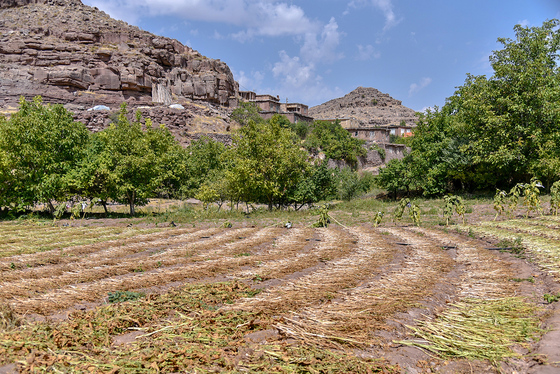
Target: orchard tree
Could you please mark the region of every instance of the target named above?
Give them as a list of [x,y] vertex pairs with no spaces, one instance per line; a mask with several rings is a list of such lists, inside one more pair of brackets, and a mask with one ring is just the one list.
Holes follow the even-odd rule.
[[234,110],[230,116],[230,118],[238,123],[243,126],[247,125],[251,121],[258,123],[265,123],[264,119],[259,114],[261,110],[255,103],[245,102],[241,102],[239,107]]
[[262,202],[267,204],[270,209],[281,202],[292,189],[300,182],[310,166],[307,161],[308,153],[298,146],[293,132],[281,126],[274,116],[268,123],[250,121],[234,135],[233,145],[224,155],[224,159],[227,164],[225,174],[231,193],[232,198],[237,198],[247,202]]
[[206,137],[204,137],[199,140],[194,141],[186,148],[185,167],[188,172],[184,184],[184,191],[187,196],[194,196],[199,188],[206,182],[211,174],[222,171],[224,167],[222,156],[226,149],[225,144]]
[[1,192],[4,201],[14,205],[18,209],[38,203],[45,203],[52,214],[55,210],[54,201],[65,201],[71,192],[69,176],[82,157],[88,136],[88,131],[82,123],[74,121],[72,115],[61,105],[43,105],[41,97],[37,96],[30,103],[21,97],[19,104],[19,110],[8,119],[0,119],[0,177],[4,186]]
[[150,120],[146,120],[146,131],[143,131],[140,113],[136,113],[136,120],[131,123],[127,118],[127,105],[123,103],[119,112],[118,121],[98,134],[103,144],[103,148],[99,162],[107,173],[107,184],[112,199],[118,202],[128,204],[130,209],[130,215],[135,216],[135,206],[146,204],[150,198],[167,185],[175,183],[181,178],[174,174],[180,155],[177,142],[164,126],[154,128]]
[[[528,180],[533,173],[546,179],[552,177],[550,169],[556,167],[556,162],[549,159],[558,157],[558,145],[548,143],[560,132],[560,75],[559,65],[560,33],[558,20],[545,21],[541,27],[524,27],[520,25],[515,26],[516,39],[498,38],[504,48],[494,52],[490,59],[494,72],[491,78],[468,76],[466,83],[455,94],[449,101],[458,108],[457,114],[459,119],[464,125],[462,132],[468,137],[468,145],[463,148],[472,157],[475,165],[491,171],[501,180],[508,180],[509,184],[516,180]],[[543,157],[548,159],[547,163],[550,167],[542,167],[541,161]]]

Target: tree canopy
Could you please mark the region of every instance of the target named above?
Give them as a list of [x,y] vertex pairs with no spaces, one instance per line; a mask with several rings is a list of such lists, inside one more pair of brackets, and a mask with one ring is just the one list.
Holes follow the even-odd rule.
[[[446,102],[443,107],[430,110],[421,117],[411,143],[412,149],[411,156],[402,161],[408,163],[417,186],[427,195],[440,194],[452,189],[468,189],[507,188],[520,181],[529,181],[534,175],[548,184],[560,178],[560,89],[559,53],[560,41],[559,20],[549,20],[540,27],[515,26],[516,39],[498,38],[503,48],[492,53],[490,60],[494,73],[491,77],[467,75],[466,80]],[[385,177],[389,170],[382,172],[381,186],[397,185],[402,178],[397,176],[397,182]]]

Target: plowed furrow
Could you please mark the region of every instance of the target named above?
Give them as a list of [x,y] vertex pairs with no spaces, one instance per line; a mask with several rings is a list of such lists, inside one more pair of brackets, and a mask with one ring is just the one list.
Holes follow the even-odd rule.
[[382,255],[371,248],[359,245],[355,234],[349,230],[331,229],[320,229],[324,239],[314,248],[314,252],[335,250],[346,254],[345,256],[329,261],[322,267],[311,273],[277,287],[272,288],[264,292],[257,297],[245,300],[231,307],[235,309],[278,313],[298,309],[317,302],[322,299],[327,300],[337,291],[344,288],[353,287],[370,274],[373,269],[382,261]]
[[353,230],[363,248],[371,253],[379,254],[391,251],[406,251],[402,262],[393,264],[387,272],[380,274],[374,270],[368,270],[369,283],[338,293],[331,303],[310,306],[286,318],[284,323],[276,326],[289,335],[306,340],[312,340],[319,344],[336,344],[342,342],[364,344],[377,340],[373,333],[375,329],[386,328],[385,320],[396,312],[406,310],[431,294],[433,286],[453,267],[453,261],[446,253],[429,241],[396,228],[383,229],[410,245],[388,248],[378,231],[368,233],[363,228]]
[[526,250],[525,255],[529,256],[533,260],[545,271],[549,273],[556,278],[560,280],[560,241],[550,238],[528,234],[504,228],[500,228],[487,226],[471,226],[469,227],[462,227],[463,230],[473,230],[476,234],[490,237],[499,240],[506,239],[512,241],[520,238],[523,246]]
[[98,242],[91,244],[70,246],[61,250],[60,249],[41,252],[30,254],[24,254],[10,257],[6,257],[0,260],[0,269],[4,270],[8,269],[12,262],[18,266],[28,266],[32,267],[45,264],[68,263],[75,260],[68,257],[83,256],[105,250],[109,251],[114,250],[118,253],[119,248],[125,250],[127,246],[133,248],[137,245],[142,245],[143,243],[158,242],[165,242],[174,236],[178,236],[190,233],[194,231],[193,229],[182,229],[168,229],[156,233],[142,234],[138,234],[128,237],[132,233],[122,233],[127,235],[121,239]]
[[[291,229],[292,235],[281,238],[274,245],[267,248],[261,254],[259,264],[254,268],[243,270],[234,274],[233,277],[240,278],[260,278],[264,280],[275,278],[281,278],[312,267],[327,261],[336,259],[346,255],[351,248],[350,246],[340,246],[335,243],[326,244],[330,237],[324,235],[324,230],[302,229]],[[318,239],[313,237],[318,235]]]
[[493,222],[485,222],[479,225],[483,227],[493,227],[505,229],[517,232],[530,234],[536,236],[540,236],[552,239],[559,240],[560,238],[560,231],[557,226],[549,227],[544,225],[540,225],[534,224],[538,221],[528,220],[511,220],[513,221]]
[[32,255],[36,253],[47,253],[65,248],[74,247],[81,247],[88,244],[93,244],[107,242],[111,240],[122,240],[127,238],[136,237],[143,234],[148,235],[164,230],[155,228],[141,229],[113,229],[95,228],[90,231],[85,231],[75,232],[71,229],[61,229],[48,241],[43,239],[35,240],[36,231],[32,229],[16,237],[6,240],[0,240],[0,257],[7,257],[19,255]]
[[[145,256],[125,259],[113,259],[110,264],[100,258],[90,259],[74,264],[68,264],[51,269],[43,269],[43,277],[34,279],[25,279],[9,282],[3,282],[0,291],[0,298],[19,297],[32,297],[39,293],[69,285],[90,282],[105,278],[123,275],[135,272],[148,271],[164,266],[168,267],[182,265],[195,261],[185,256],[202,247],[209,248],[220,248],[220,253],[224,253],[228,249],[233,249],[246,246],[244,242],[230,243],[220,247],[220,242],[229,240],[233,237],[250,234],[256,229],[240,229],[238,230],[224,232],[205,242],[200,242],[200,248],[196,248],[197,243],[182,245],[168,250],[155,256],[150,256],[147,252]],[[193,234],[189,234],[183,239],[192,239]],[[195,236],[199,240],[198,231]],[[214,251],[217,256],[219,251]],[[260,238],[255,238],[257,242]]]
[[157,235],[153,240],[109,243],[112,245],[93,253],[89,253],[90,248],[87,249],[88,253],[74,256],[62,254],[56,258],[50,258],[47,265],[23,270],[19,271],[7,270],[0,272],[3,280],[7,281],[23,279],[38,279],[43,278],[47,275],[52,276],[56,276],[68,272],[76,271],[85,269],[89,267],[105,267],[117,265],[124,265],[127,261],[127,257],[133,256],[140,257],[142,252],[151,252],[164,251],[173,245],[181,247],[190,242],[200,240],[200,236],[217,234],[221,229],[215,228],[188,233],[175,232],[170,235]]
[[[223,250],[217,249],[215,258],[186,263],[170,267],[157,268],[149,272],[129,274],[117,277],[107,278],[86,284],[70,285],[52,290],[42,295],[24,300],[16,298],[17,302],[10,302],[17,311],[25,311],[38,312],[43,314],[66,308],[81,302],[96,301],[106,296],[108,292],[119,290],[132,290],[164,285],[178,281],[197,280],[222,274],[229,274],[245,266],[251,266],[258,262],[258,256],[229,257]],[[266,229],[255,242],[271,241],[271,237],[278,235],[278,229]],[[227,235],[232,238],[249,229],[230,230]],[[242,242],[244,250],[250,249],[252,244],[248,242]],[[208,249],[208,241],[199,243],[201,248]],[[231,244],[228,248],[234,252],[240,250],[235,246]],[[214,245],[219,244],[214,241]],[[265,239],[268,234],[269,238]]]
[[466,266],[457,285],[458,290],[458,299],[473,297],[485,299],[489,299],[512,296],[512,290],[514,286],[509,280],[514,275],[508,262],[497,256],[497,254],[482,247],[477,241],[456,236],[451,238],[446,234],[438,230],[433,230],[422,228],[414,228],[413,231],[420,233],[432,239],[436,240],[442,245],[449,245],[450,240],[453,240],[452,245],[457,247],[456,263]]

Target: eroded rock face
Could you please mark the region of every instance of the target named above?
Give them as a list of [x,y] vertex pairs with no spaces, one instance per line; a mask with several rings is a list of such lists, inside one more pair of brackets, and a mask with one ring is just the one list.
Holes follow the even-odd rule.
[[417,121],[415,111],[402,105],[402,102],[393,98],[387,94],[381,92],[374,88],[359,87],[342,98],[335,99],[309,109],[309,114],[316,119],[349,118],[353,117],[357,119],[361,127],[367,127],[400,124],[404,121],[407,126],[414,126]]
[[101,104],[113,107],[125,101],[132,106],[177,102],[184,100],[199,100],[226,106],[229,97],[238,93],[238,87],[229,68],[224,62],[208,58],[175,40],[157,36],[111,18],[102,11],[82,4],[79,0],[0,0],[0,106],[15,106],[22,95],[29,99],[40,94],[46,102],[92,106]]

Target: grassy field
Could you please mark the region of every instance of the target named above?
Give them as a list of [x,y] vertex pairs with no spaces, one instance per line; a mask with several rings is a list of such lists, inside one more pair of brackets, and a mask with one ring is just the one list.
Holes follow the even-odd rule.
[[[415,200],[422,213],[419,227],[406,214],[396,223],[392,214],[397,203],[368,198],[335,204],[329,211],[330,226],[317,228],[318,210],[286,211],[203,211],[199,206],[161,200],[146,208],[139,218],[99,218],[100,212],[89,212],[84,219],[52,221],[33,215],[17,220],[0,222],[0,370],[27,372],[86,372],[123,373],[193,372],[270,373],[373,373],[440,372],[445,373],[500,372],[528,372],[540,364],[554,367],[558,358],[541,354],[539,340],[553,339],[558,332],[547,324],[554,316],[555,295],[559,295],[560,246],[559,235],[560,218],[549,216],[493,220],[494,212],[489,199],[468,199],[465,225],[456,214],[448,227],[441,213],[443,200]],[[373,217],[379,210],[386,213],[379,227],[373,226]]]

